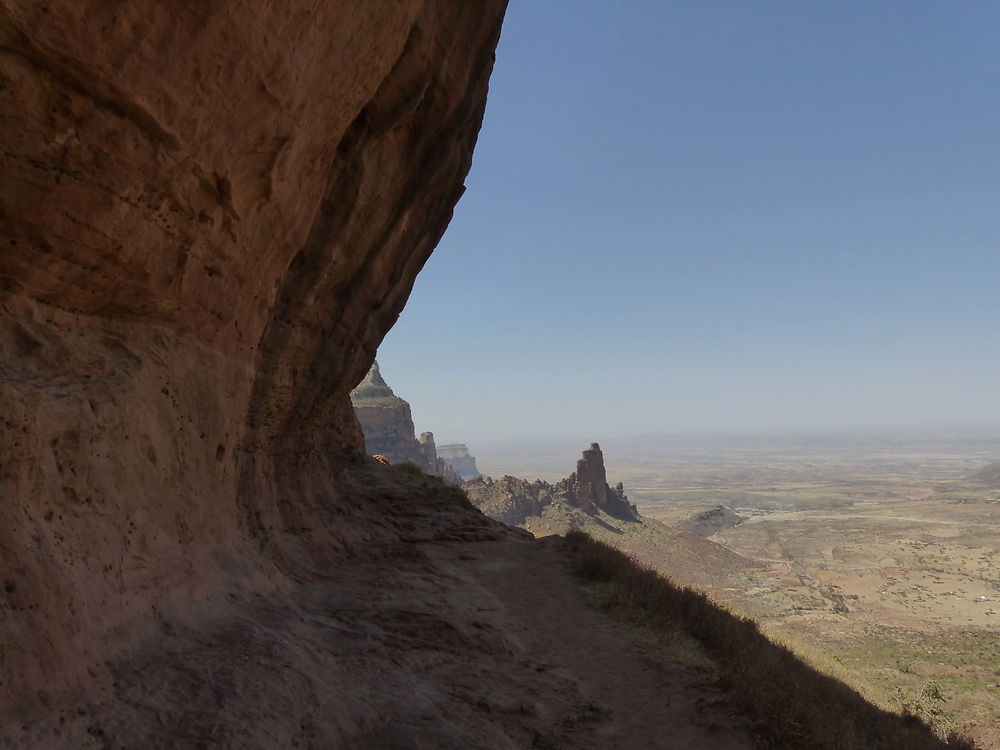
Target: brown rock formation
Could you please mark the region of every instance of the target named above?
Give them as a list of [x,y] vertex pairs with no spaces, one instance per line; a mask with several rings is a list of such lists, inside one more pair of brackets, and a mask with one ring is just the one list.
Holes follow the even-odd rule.
[[638,518],[637,508],[627,500],[621,482],[613,489],[607,485],[603,455],[597,443],[592,443],[577,463],[577,471],[554,484],[537,480],[531,482],[508,475],[495,482],[490,478],[478,477],[466,482],[462,486],[472,503],[490,517],[510,525],[522,525],[528,517],[542,515],[546,508],[554,503],[560,503],[580,509],[591,516],[600,512],[626,519]]
[[481,476],[476,466],[475,457],[470,455],[468,447],[464,444],[456,443],[438,446],[437,451],[439,459],[448,465],[459,475],[466,480]]
[[220,611],[234,585],[274,588],[305,578],[367,542],[396,538],[398,530],[380,521],[379,510],[351,506],[337,488],[344,454],[361,449],[361,435],[347,394],[369,366],[380,339],[395,320],[461,194],[481,119],[503,0],[382,3],[231,0],[206,3],[0,0],[0,96],[3,118],[3,249],[0,253],[0,605],[0,711],[30,712],[73,690],[97,691],[106,659],[162,633],[164,612]]
[[435,474],[440,474],[439,463],[433,433],[428,431],[421,433],[417,441],[423,463],[427,468],[427,472]]
[[619,482],[613,490],[607,483],[603,454],[598,443],[594,442],[589,449],[583,450],[581,459],[577,460],[577,470],[561,483],[566,485],[565,496],[569,503],[590,513],[600,510],[612,515],[627,517],[636,515],[636,507],[629,503],[624,493],[624,486]]
[[463,488],[473,504],[489,517],[511,526],[522,525],[528,517],[541,515],[545,507],[553,503],[559,495],[556,487],[540,480],[531,481],[507,475],[496,481],[491,478],[476,477],[462,484]]
[[379,365],[375,361],[363,380],[350,394],[355,413],[363,432],[366,452],[372,455],[381,455],[393,463],[411,463],[424,472],[443,478],[448,485],[459,486],[464,479],[449,463],[439,457],[432,432],[427,431],[420,434],[419,438],[414,437],[415,430],[409,403],[395,394],[381,375]]
[[600,449],[599,444],[595,442],[591,444],[590,448],[583,451],[581,459],[577,460],[576,483],[573,493],[574,501],[581,507],[588,510],[595,507],[606,509],[611,495],[611,490],[607,485],[606,472],[603,459],[603,454]]
[[366,454],[382,454],[393,463],[411,462],[427,473],[436,473],[436,456],[429,455],[425,436],[430,434],[430,447],[433,448],[433,437],[430,432],[420,435],[424,442],[417,441],[409,403],[395,395],[382,376],[377,362],[375,361],[363,380],[350,394],[355,414],[363,433]]

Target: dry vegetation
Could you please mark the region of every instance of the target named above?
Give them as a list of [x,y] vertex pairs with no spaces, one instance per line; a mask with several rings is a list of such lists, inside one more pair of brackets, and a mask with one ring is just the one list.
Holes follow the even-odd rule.
[[760,619],[768,633],[791,642],[818,663],[837,666],[882,705],[908,705],[934,697],[933,723],[942,730],[960,729],[990,748],[1000,746],[1000,583],[1000,555],[995,547],[1000,528],[1000,502],[970,502],[933,496],[922,500],[861,505],[836,511],[766,513],[714,538],[760,564],[744,576],[728,576],[717,595]]
[[[643,514],[642,522],[622,523],[610,517],[585,518],[554,506],[523,524],[537,536],[580,529],[677,581],[702,592],[728,610],[753,619],[768,638],[787,647],[821,673],[834,676],[885,711],[915,713],[943,738],[955,731],[985,750],[1000,750],[1000,486],[991,479],[1000,450],[1000,435],[976,435],[925,438],[823,438],[783,440],[691,438],[606,442],[605,461]],[[533,446],[530,454],[500,453],[506,463],[527,477],[565,464],[561,446]],[[640,626],[636,632],[671,658],[693,664],[704,662],[704,650],[688,638],[672,639]],[[689,532],[692,518],[721,504],[749,520],[706,538]],[[602,584],[590,588],[600,599]]]
[[712,505],[728,504],[750,520],[735,528],[721,530],[709,540],[752,563],[742,570],[716,568],[693,580],[665,548],[654,558],[630,547],[642,559],[688,583],[694,583],[727,606],[755,618],[768,636],[787,644],[819,668],[839,676],[883,708],[918,712],[943,735],[956,729],[989,750],[1000,748],[1000,550],[1000,488],[992,489],[968,481],[1000,448],[990,442],[847,447],[825,445],[779,449],[749,448],[734,454],[673,456],[658,466],[654,460],[633,461],[635,475],[624,471],[633,498],[644,494],[632,488],[640,477],[647,489],[639,509],[673,527]]
[[786,750],[941,750],[945,748],[974,748],[972,742],[953,735],[942,741],[920,718],[932,718],[940,693],[931,682],[896,714],[879,709],[840,681],[812,668],[786,648],[766,638],[753,620],[732,614],[710,600],[705,594],[671,582],[634,559],[576,530],[566,534],[566,548],[577,573],[587,583],[595,603],[634,626],[644,640],[658,642],[666,657],[713,669],[721,683],[730,688],[749,716],[759,747]]

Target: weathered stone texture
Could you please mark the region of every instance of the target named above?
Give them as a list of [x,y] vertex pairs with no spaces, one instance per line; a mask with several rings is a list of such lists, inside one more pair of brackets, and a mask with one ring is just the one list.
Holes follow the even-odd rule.
[[432,433],[422,433],[419,440],[416,436],[409,403],[395,394],[381,375],[379,364],[375,362],[360,383],[350,394],[355,415],[361,427],[366,453],[370,455],[381,454],[393,463],[411,462],[426,473],[438,474],[436,451]]
[[155,613],[173,601],[213,602],[235,580],[270,586],[284,571],[302,574],[393,532],[357,510],[344,510],[336,487],[337,465],[345,451],[361,450],[361,435],[347,395],[371,364],[376,347],[401,310],[418,272],[443,232],[460,195],[480,124],[504,2],[239,0],[164,2],[0,0],[0,105],[3,117],[2,234],[0,273],[0,643],[4,643],[0,707],[27,705],[88,683],[87,667],[155,632]]
[[401,398],[395,397],[391,399],[368,400],[354,403],[355,413],[364,433],[365,452],[371,455],[380,454],[385,456],[393,463],[411,462],[426,470],[419,444],[414,436],[414,428],[409,404]]
[[598,508],[606,509],[611,492],[607,485],[606,472],[602,451],[597,443],[592,443],[590,448],[583,451],[582,456],[577,462],[576,477],[576,485],[572,491],[577,505],[587,510]]

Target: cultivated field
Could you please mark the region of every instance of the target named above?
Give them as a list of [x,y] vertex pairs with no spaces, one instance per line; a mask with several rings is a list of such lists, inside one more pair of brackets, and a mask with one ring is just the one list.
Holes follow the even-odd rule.
[[[622,480],[643,514],[673,526],[722,503],[747,519],[737,526],[719,530],[709,539],[754,562],[750,570],[720,570],[708,587],[715,598],[762,621],[766,631],[884,705],[918,712],[944,732],[957,728],[987,748],[1000,749],[1000,489],[978,485],[966,479],[1000,453],[995,439],[916,441],[743,446],[711,456],[706,452],[667,455],[661,460],[632,455],[619,462],[609,456],[609,471]],[[671,574],[670,554],[661,554],[661,568]]]

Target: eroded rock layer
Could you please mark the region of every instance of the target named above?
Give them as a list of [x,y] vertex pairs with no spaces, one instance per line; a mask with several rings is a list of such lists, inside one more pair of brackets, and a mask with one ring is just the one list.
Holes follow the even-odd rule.
[[475,457],[471,456],[468,448],[465,444],[455,443],[438,446],[437,451],[439,457],[465,480],[481,476],[475,462]]
[[479,476],[463,483],[462,487],[473,504],[491,518],[512,526],[522,525],[529,517],[542,515],[546,508],[554,505],[578,509],[595,518],[602,512],[614,517],[631,520],[639,518],[637,507],[628,501],[621,482],[613,489],[607,484],[603,453],[597,443],[591,443],[591,447],[582,452],[582,457],[577,462],[577,471],[554,484],[537,480],[533,482],[508,475],[497,481]]
[[[436,454],[429,456],[426,452],[427,444],[417,440],[409,403],[394,393],[381,374],[379,366],[376,361],[357,387],[351,391],[350,396],[356,417],[362,430],[365,452],[371,455],[382,455],[392,463],[410,462],[427,473],[434,473],[436,466]],[[433,447],[433,438],[429,447]]]
[[415,277],[445,229],[462,188],[481,121],[503,0],[356,3],[352,0],[225,0],[207,3],[0,0],[0,95],[3,117],[3,246],[0,255],[0,636],[0,709],[24,712],[89,685],[108,653],[140,644],[158,632],[160,614],[194,601],[209,609],[240,581],[256,590],[305,578],[337,558],[396,534],[370,510],[353,508],[336,482],[343,454],[363,444],[347,394],[371,364],[375,349],[405,303]]

